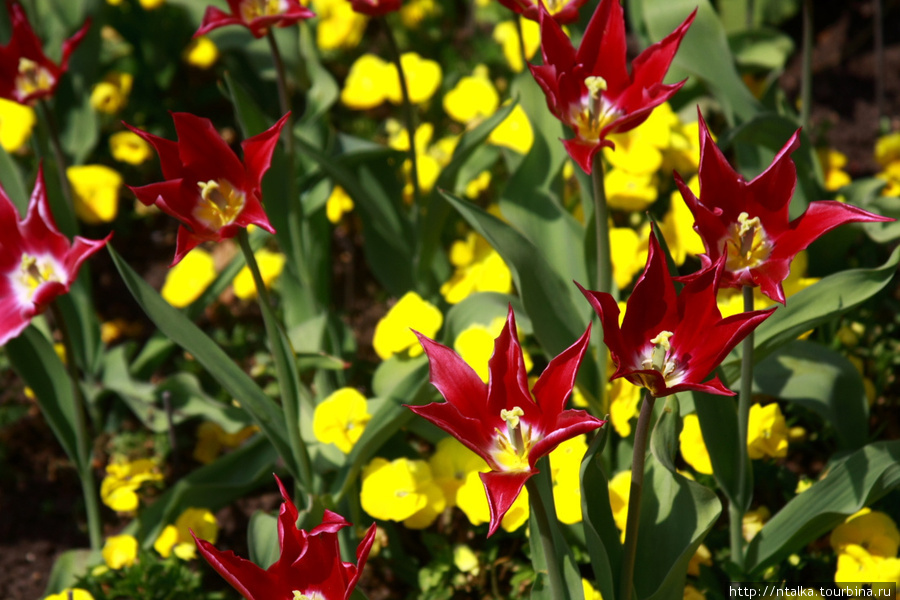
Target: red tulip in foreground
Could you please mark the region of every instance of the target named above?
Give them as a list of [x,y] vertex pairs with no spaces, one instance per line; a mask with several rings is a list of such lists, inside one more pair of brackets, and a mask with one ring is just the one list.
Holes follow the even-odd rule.
[[231,15],[213,6],[207,7],[200,26],[194,37],[204,35],[214,29],[229,25],[240,25],[248,28],[254,37],[263,38],[271,27],[286,27],[294,24],[301,20],[315,16],[313,12],[301,5],[298,0],[228,0]]
[[61,76],[67,70],[69,58],[89,29],[90,21],[86,22],[83,27],[62,44],[60,65],[55,64],[44,53],[40,39],[36,36],[22,8],[18,3],[8,2],[8,9],[12,26],[12,34],[6,46],[0,46],[0,97],[15,101],[21,104],[29,104],[41,98],[50,96],[55,92]]
[[647,264],[628,299],[623,324],[619,325],[619,306],[609,293],[589,291],[579,287],[600,317],[606,345],[617,368],[610,379],[624,377],[633,384],[644,387],[656,398],[688,390],[694,390],[723,395],[735,395],[716,377],[707,382],[703,381],[735,346],[771,314],[774,309],[746,312],[723,319],[716,303],[717,292],[724,265],[721,261],[702,270],[677,294],[663,254],[655,236],[651,234]]
[[337,532],[350,524],[338,514],[325,510],[322,524],[308,532],[297,528],[298,511],[280,480],[275,476],[284,500],[278,518],[280,558],[266,570],[230,551],[221,552],[208,542],[194,537],[198,550],[207,562],[247,600],[321,600],[347,600],[353,592],[367,559],[376,531],[374,524],[370,526],[356,551],[357,564],[342,562]]
[[128,128],[150,143],[158,152],[165,181],[131,189],[142,203],[149,206],[155,204],[159,209],[181,221],[176,244],[176,253],[171,265],[177,264],[192,248],[205,241],[218,241],[235,236],[240,228],[253,224],[275,233],[261,205],[261,179],[270,166],[273,153],[288,114],[269,129],[242,142],[244,161],[240,160],[221,137],[209,120],[187,113],[172,113],[178,139],[176,143],[125,124]]
[[77,275],[82,263],[106,244],[112,234],[101,240],[88,240],[76,235],[72,243],[58,231],[48,205],[42,170],[40,168],[25,219],[19,222],[16,208],[0,186],[0,229],[3,233],[0,242],[0,346],[18,335],[27,327],[34,316],[40,313],[58,296],[68,292]]
[[[766,170],[749,183],[735,172],[712,140],[708,127],[699,114],[701,154],[699,170],[701,197],[697,198],[676,172],[675,179],[683,197],[695,218],[694,228],[702,239],[707,253],[699,256],[705,267],[725,257],[725,270],[721,282],[722,287],[759,286],[762,293],[778,303],[785,304],[782,283],[789,273],[790,264],[794,257],[820,236],[840,225],[853,222],[892,221],[892,219],[873,214],[851,205],[835,201],[815,201],[810,203],[805,213],[793,221],[789,221],[789,206],[797,181],[796,168],[789,155],[799,147],[799,130],[794,133]],[[695,276],[688,276],[680,280],[687,281]]]
[[543,66],[530,66],[532,74],[545,93],[549,109],[561,121],[573,129],[577,137],[562,141],[572,159],[587,173],[591,173],[593,155],[604,146],[613,147],[613,143],[606,139],[609,134],[625,132],[643,123],[655,107],[668,100],[685,82],[665,85],[662,81],[681,42],[694,18],[696,10],[672,33],[659,42],[650,46],[633,61],[630,75],[626,63],[626,40],[623,10],[618,0],[601,0],[585,31],[578,52],[560,26],[542,6],[540,19]]
[[580,410],[564,409],[590,338],[590,325],[580,339],[550,362],[530,393],[513,311],[510,307],[506,325],[495,342],[494,352],[489,363],[489,381],[486,385],[472,368],[451,349],[417,333],[430,362],[430,379],[447,401],[408,408],[448,432],[486,461],[492,471],[479,474],[486,490],[490,511],[489,535],[493,534],[528,479],[536,473],[535,463],[563,441],[600,427],[606,423]]

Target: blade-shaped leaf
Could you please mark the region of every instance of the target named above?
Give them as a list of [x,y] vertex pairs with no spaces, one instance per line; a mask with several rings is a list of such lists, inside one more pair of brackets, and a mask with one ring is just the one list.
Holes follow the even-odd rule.
[[619,532],[614,520],[609,499],[608,481],[601,467],[601,454],[608,438],[610,426],[606,425],[598,431],[582,461],[580,472],[582,491],[582,503],[583,525],[587,549],[589,554],[595,583],[603,598],[615,599],[618,588],[622,557],[622,546],[619,536]]

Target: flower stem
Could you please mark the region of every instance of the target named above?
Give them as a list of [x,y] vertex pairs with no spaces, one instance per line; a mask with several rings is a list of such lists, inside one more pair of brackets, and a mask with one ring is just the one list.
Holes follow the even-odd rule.
[[[556,548],[545,505],[541,497],[539,487],[533,478],[526,481],[526,486],[529,496],[531,510],[535,517],[538,525],[538,532],[544,556],[544,561],[547,567],[549,583],[552,598],[561,599],[568,597],[561,571],[561,566],[556,559]],[[535,538],[533,531],[531,539]]]
[[524,30],[521,19],[518,15],[515,15],[514,21],[516,28],[519,43],[519,47],[522,59],[522,70],[528,69],[528,60],[524,37]]
[[633,451],[632,470],[626,525],[625,538],[621,571],[619,600],[630,600],[633,593],[633,583],[643,483],[645,458],[650,422],[656,398],[647,391],[644,396],[638,421],[636,426]]
[[56,300],[49,305],[61,335],[65,351],[65,362],[72,385],[74,402],[75,431],[77,451],[76,463],[85,503],[88,531],[91,549],[96,551],[101,549],[102,541],[102,524],[97,490],[93,474],[91,440],[85,415],[85,404],[79,383],[80,378],[75,360],[74,345],[62,311]]
[[[741,374],[740,391],[738,403],[738,455],[739,459],[738,470],[738,487],[737,502],[732,504],[729,508],[730,543],[732,556],[732,560],[738,567],[742,568],[744,563],[742,525],[745,507],[747,503],[747,494],[751,492],[747,487],[747,481],[749,465],[747,446],[749,416],[752,394],[754,335],[752,331],[742,342]],[[754,310],[753,286],[742,286],[744,313]]]
[[67,168],[68,164],[62,149],[58,128],[52,113],[45,100],[41,99],[37,103],[43,119],[47,127],[50,141],[55,160],[61,188],[66,204],[74,223],[74,206],[71,188],[67,174]]
[[287,123],[285,141],[285,147],[291,174],[293,178],[294,156],[294,143],[293,139],[294,121],[294,116],[291,110],[291,105],[287,85],[285,66],[274,35],[271,28],[267,32],[266,37],[269,44],[276,72],[276,81],[279,98],[279,106],[282,115],[291,112]]
[[391,28],[386,18],[381,18],[385,31],[393,61],[397,70],[403,103],[403,114],[409,142],[409,156],[411,167],[411,179],[413,186],[414,201],[413,224],[419,221],[423,216],[425,208],[421,198],[421,191],[418,173],[415,140],[414,108],[410,98],[407,82],[403,68],[398,44]]
[[812,97],[812,71],[813,33],[813,0],[804,0],[802,7],[802,59],[801,82],[801,126],[804,130],[809,131]]
[[[604,166],[601,152],[597,152],[594,156],[592,164],[592,182],[594,205],[595,241],[596,249],[596,272],[595,289],[599,291],[612,294],[612,272],[609,225],[609,212],[605,189]],[[597,357],[597,362],[600,384],[598,392],[598,405],[602,411],[610,410],[606,400],[607,392],[607,379],[606,375],[607,361],[607,350],[602,335],[602,327],[597,327],[595,336],[598,340]],[[617,293],[612,295],[617,298]]]

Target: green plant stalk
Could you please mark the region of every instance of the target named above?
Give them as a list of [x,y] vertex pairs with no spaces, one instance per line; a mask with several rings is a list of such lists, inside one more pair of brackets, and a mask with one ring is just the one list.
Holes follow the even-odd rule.
[[65,361],[73,389],[76,440],[77,444],[77,469],[84,497],[90,546],[93,551],[100,551],[102,544],[102,525],[98,493],[93,476],[91,438],[87,429],[87,420],[85,416],[85,403],[79,383],[78,367],[75,363],[74,345],[62,311],[55,300],[49,305],[61,335],[65,351]]
[[[741,375],[738,405],[738,490],[737,499],[729,507],[730,544],[733,563],[742,569],[744,565],[744,543],[742,531],[742,526],[745,508],[747,501],[747,494],[753,490],[747,490],[747,479],[749,472],[749,460],[747,448],[749,415],[752,397],[754,335],[752,331],[742,342]],[[754,304],[753,287],[744,285],[742,289],[744,313],[754,310]]]
[[417,159],[415,143],[415,135],[416,131],[414,115],[414,107],[410,99],[407,82],[403,68],[398,44],[386,17],[382,17],[382,22],[394,64],[397,70],[403,104],[403,116],[409,140],[409,156],[411,167],[411,180],[413,185],[414,203],[413,220],[414,224],[423,219],[426,208],[423,203],[417,165]]
[[63,195],[69,210],[74,220],[74,205],[72,192],[67,173],[67,161],[64,154],[59,136],[59,131],[52,113],[45,100],[41,99],[37,103],[43,119],[47,127],[49,133],[49,137],[57,168],[57,170]]
[[[593,190],[596,258],[596,273],[595,290],[607,293],[612,293],[612,269],[609,224],[609,211],[605,188],[604,166],[601,152],[597,151],[592,162],[592,173],[591,177]],[[602,328],[598,327],[599,335],[595,335],[598,341],[597,354],[597,363],[600,385],[597,396],[598,404],[604,411],[608,411],[606,378],[607,356],[607,350],[602,338]]]
[[276,82],[279,99],[279,105],[282,115],[290,113],[287,124],[287,132],[284,139],[285,143],[285,148],[291,172],[293,175],[294,161],[294,144],[293,140],[294,120],[294,116],[291,110],[291,105],[287,85],[285,66],[274,35],[270,27],[266,35],[272,56],[276,72]]
[[267,336],[270,342],[280,389],[289,442],[299,469],[301,482],[306,493],[312,493],[313,472],[308,450],[300,432],[300,404],[313,405],[313,400],[297,376],[296,365],[288,362],[288,356],[293,357],[293,353],[285,335],[278,325],[271,307],[270,297],[264,283],[245,229],[240,229],[237,237],[248,267],[252,275],[257,292]]
[[[548,573],[551,597],[555,599],[562,599],[568,597],[564,580],[560,569],[561,565],[556,562],[556,548],[546,508],[541,497],[536,483],[532,477],[525,483],[529,496],[530,508],[535,517],[538,524],[538,535],[541,544]],[[531,531],[531,540],[535,539],[535,532]]]
[[804,130],[809,131],[811,109],[812,103],[812,64],[813,42],[813,0],[803,0],[802,11],[802,59],[801,82],[801,126]]
[[518,37],[520,51],[523,65],[522,69],[523,71],[527,69],[529,64],[525,45],[524,32],[520,16],[516,14],[514,20]]
[[634,573],[644,475],[644,470],[648,437],[653,409],[656,399],[648,390],[645,393],[635,431],[632,465],[632,470],[621,571],[619,600],[628,600],[632,599]]

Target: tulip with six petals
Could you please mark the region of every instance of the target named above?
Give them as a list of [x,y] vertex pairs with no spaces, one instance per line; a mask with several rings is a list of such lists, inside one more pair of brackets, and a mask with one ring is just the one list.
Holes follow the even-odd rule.
[[615,147],[607,135],[628,131],[643,123],[655,107],[666,101],[681,88],[684,82],[668,85],[661,83],[674,56],[696,13],[690,14],[679,27],[661,41],[650,46],[633,61],[630,74],[626,65],[626,40],[623,10],[618,0],[601,0],[590,21],[577,51],[560,26],[542,5],[540,18],[543,65],[530,67],[532,74],[545,93],[549,109],[559,120],[574,130],[576,137],[562,141],[570,156],[587,173],[591,173],[593,156],[604,146]]
[[278,516],[279,559],[266,570],[230,551],[219,551],[212,544],[193,535],[199,552],[210,565],[247,600],[269,600],[276,599],[293,600],[308,599],[347,600],[351,596],[365,564],[377,530],[372,523],[356,550],[357,564],[342,562],[338,539],[338,530],[350,525],[342,516],[325,509],[322,523],[308,532],[297,528],[298,511],[277,475],[276,480],[284,500]]
[[286,27],[294,24],[301,20],[315,16],[313,12],[301,5],[298,0],[228,0],[231,15],[213,6],[208,6],[204,15],[200,27],[194,35],[195,38],[204,35],[217,28],[229,25],[240,25],[248,28],[254,37],[263,38],[271,27]]
[[581,338],[551,361],[530,392],[521,347],[518,340],[514,314],[510,307],[505,327],[495,341],[494,352],[489,362],[489,379],[487,385],[462,358],[449,348],[417,333],[430,363],[430,380],[447,400],[422,406],[408,406],[412,411],[445,430],[486,461],[492,470],[480,474],[487,496],[490,509],[489,536],[494,533],[528,479],[537,473],[536,462],[566,440],[601,427],[606,423],[581,410],[564,409],[590,338],[590,324]]
[[261,205],[261,181],[270,164],[280,133],[288,118],[288,113],[269,129],[242,142],[244,161],[240,160],[217,132],[210,120],[187,113],[172,113],[178,139],[176,143],[125,124],[128,128],[152,145],[158,152],[165,181],[131,189],[142,203],[148,206],[155,204],[159,209],[181,221],[172,266],[178,263],[192,248],[205,241],[218,241],[235,236],[240,228],[253,224],[275,233]]

